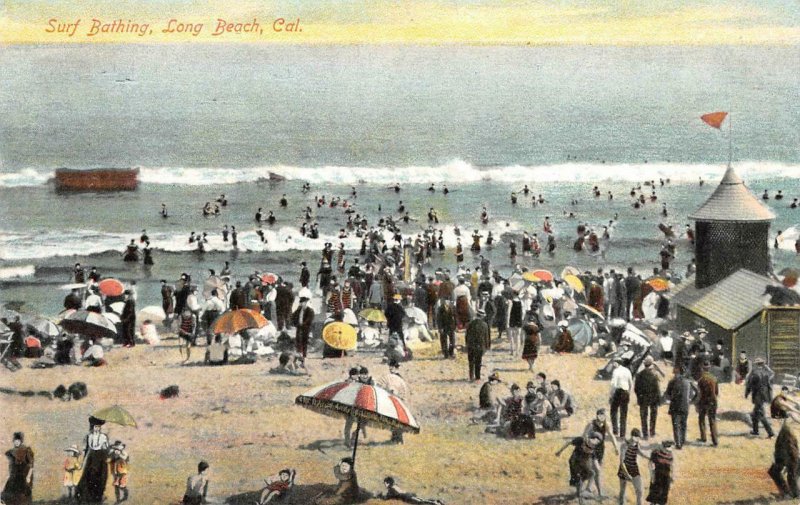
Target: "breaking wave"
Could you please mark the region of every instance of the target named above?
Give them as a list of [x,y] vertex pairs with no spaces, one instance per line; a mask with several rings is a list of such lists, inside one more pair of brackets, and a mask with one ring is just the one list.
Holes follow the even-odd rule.
[[[11,261],[41,259],[57,257],[85,256],[116,252],[121,255],[132,238],[139,246],[139,233],[108,233],[89,230],[52,230],[25,232],[0,232],[0,259]],[[339,243],[344,243],[347,250],[358,250],[362,240],[354,235],[340,240],[337,235],[321,233],[319,239],[312,239],[301,235],[296,227],[284,227],[272,229],[264,227],[265,244],[253,229],[240,231],[238,235],[238,250],[255,252],[266,251],[278,252],[291,251],[320,251],[325,242],[331,242],[336,249]],[[196,252],[196,244],[189,244],[187,232],[179,234],[154,231],[149,237],[153,250],[174,253]],[[513,233],[522,229],[517,222],[499,222],[480,231],[485,236],[490,229],[497,240],[505,233]],[[207,252],[233,250],[231,242],[225,242],[217,229],[208,235],[208,243],[204,246]],[[458,239],[452,226],[440,226],[445,244],[449,248],[455,247]],[[461,229],[462,244],[467,249],[471,242],[471,229]],[[418,231],[405,227],[403,237],[413,237]],[[391,233],[385,232],[384,237],[390,247],[394,244]]]
[[[460,159],[437,166],[379,167],[357,167],[335,166],[313,167],[269,166],[241,168],[141,167],[140,182],[147,184],[191,185],[197,186],[235,184],[268,181],[273,174],[289,180],[309,181],[315,184],[335,184],[346,185],[369,184],[375,185],[448,183],[452,185],[489,181],[518,184],[527,181],[531,183],[558,182],[595,183],[608,180],[638,182],[668,178],[674,182],[696,182],[699,177],[712,182],[720,178],[725,168],[723,164],[689,164],[658,162],[650,163],[585,163],[579,162],[532,166],[516,165],[497,167],[478,167]],[[737,172],[745,179],[794,178],[800,177],[800,165],[774,162],[747,161],[736,163]],[[0,187],[20,187],[45,185],[53,176],[55,171],[29,169],[0,174]]]

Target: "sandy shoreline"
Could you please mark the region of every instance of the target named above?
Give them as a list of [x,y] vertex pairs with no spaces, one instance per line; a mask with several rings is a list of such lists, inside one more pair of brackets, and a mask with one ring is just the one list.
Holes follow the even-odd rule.
[[[175,339],[156,347],[141,345],[130,350],[116,349],[107,354],[111,365],[105,368],[59,367],[47,370],[25,369],[0,375],[1,387],[38,390],[82,380],[89,385],[89,398],[71,402],[3,395],[0,419],[7,432],[23,430],[37,457],[34,497],[37,503],[48,503],[59,498],[64,447],[80,442],[87,429],[87,416],[96,409],[118,403],[134,414],[139,423],[139,429],[108,426],[109,439],[126,441],[131,458],[131,503],[156,504],[177,503],[182,495],[184,482],[201,458],[212,464],[210,494],[219,502],[251,503],[265,478],[285,466],[298,469],[298,504],[333,481],[331,469],[337,460],[350,452],[340,443],[342,422],[295,407],[293,398],[311,387],[343,377],[350,365],[365,364],[376,379],[387,372],[378,354],[362,353],[340,360],[308,359],[312,377],[291,377],[266,373],[276,360],[261,360],[254,365],[216,367],[182,366]],[[607,407],[607,382],[592,381],[593,373],[605,361],[577,355],[562,356],[545,354],[534,368],[560,380],[578,401],[578,413],[564,422],[562,432],[540,433],[534,441],[505,440],[483,433],[483,426],[469,425],[469,409],[476,404],[479,385],[466,382],[466,356],[462,354],[454,362],[439,359],[437,345],[417,351],[416,358],[401,369],[413,392],[408,403],[422,427],[420,435],[407,435],[403,446],[386,445],[390,432],[371,430],[359,451],[357,466],[360,486],[376,494],[385,475],[394,475],[403,487],[426,497],[438,497],[448,503],[561,503],[569,496],[567,454],[557,458],[552,454],[565,440],[579,433],[598,407]],[[678,478],[671,495],[670,503],[760,503],[775,490],[765,471],[771,463],[773,442],[744,436],[749,428],[742,420],[750,406],[743,398],[743,386],[721,385],[720,448],[688,446],[678,453]],[[525,383],[533,377],[522,360],[510,360],[505,343],[494,346],[484,361],[485,374],[498,369],[505,383]],[[604,495],[617,496],[616,459],[610,447],[603,469]],[[180,398],[159,400],[158,390],[172,384],[180,385]],[[672,435],[665,408],[660,409],[658,426],[659,438]],[[631,402],[628,427],[638,426],[638,408]],[[689,441],[697,438],[696,414],[689,419]],[[0,467],[0,481],[6,478],[6,467]],[[192,356],[201,360],[201,351]]]

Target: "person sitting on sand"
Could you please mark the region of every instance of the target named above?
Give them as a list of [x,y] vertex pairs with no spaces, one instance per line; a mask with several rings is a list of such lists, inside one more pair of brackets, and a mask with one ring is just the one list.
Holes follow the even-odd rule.
[[444,502],[438,499],[425,499],[417,497],[414,493],[406,492],[398,487],[395,480],[392,476],[388,476],[384,479],[383,483],[386,488],[386,492],[378,495],[378,498],[385,500],[396,500],[404,503],[419,504],[423,504],[444,505]]
[[81,356],[81,362],[93,367],[105,366],[107,363],[104,357],[104,351],[102,347],[91,338],[88,343],[89,344],[87,348]]
[[229,346],[227,340],[223,343],[222,336],[218,334],[214,338],[214,342],[207,348],[204,362],[209,365],[223,365],[228,363],[229,354],[228,354]]
[[269,374],[300,375],[309,375],[309,374],[305,367],[305,363],[303,357],[298,354],[287,352],[282,352],[279,357],[279,362],[278,366],[270,369]]
[[800,402],[793,399],[788,396],[789,389],[787,386],[783,386],[780,393],[774,397],[770,405],[770,414],[773,419],[785,419],[790,418],[796,422],[800,422]]
[[282,470],[277,474],[269,477],[265,480],[266,486],[263,490],[259,499],[255,505],[264,505],[271,502],[284,499],[293,486],[296,475],[296,470],[287,468]]
[[184,496],[181,502],[182,505],[201,505],[206,502],[207,493],[209,484],[208,475],[209,464],[202,460],[198,465],[198,473],[187,478],[187,484]]
[[552,347],[552,350],[557,353],[571,353],[574,349],[574,343],[572,335],[569,329],[569,324],[565,321],[558,322],[559,333]]
[[340,460],[338,464],[334,466],[333,471],[334,475],[338,482],[334,489],[320,494],[315,497],[313,501],[314,505],[348,505],[352,503],[357,499],[360,492],[355,471],[353,467],[353,458],[346,457]]

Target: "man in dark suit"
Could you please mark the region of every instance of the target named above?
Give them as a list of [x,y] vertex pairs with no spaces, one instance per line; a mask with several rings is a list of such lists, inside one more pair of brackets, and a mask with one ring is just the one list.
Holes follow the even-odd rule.
[[686,376],[684,370],[679,368],[675,368],[673,380],[671,379],[663,396],[663,400],[668,401],[670,405],[668,412],[672,418],[673,433],[675,444],[677,449],[681,449],[685,441],[687,426],[687,418],[690,404],[697,392],[696,388]]
[[710,372],[711,364],[707,361],[703,363],[703,371],[697,383],[698,395],[697,409],[699,417],[700,441],[704,443],[707,442],[705,426],[705,419],[707,416],[713,446],[718,446],[718,437],[716,421],[716,414],[718,402],[719,390],[717,379]]
[[313,309],[307,305],[309,300],[307,297],[300,297],[298,309],[292,315],[292,323],[296,329],[296,334],[295,341],[296,351],[305,358],[307,354],[307,349],[315,314]]
[[771,402],[771,380],[774,374],[766,366],[765,360],[759,357],[755,359],[755,368],[751,373],[746,383],[745,398],[752,395],[753,411],[751,414],[752,426],[751,435],[759,436],[759,422],[763,424],[769,438],[773,437],[774,433],[770,424],[765,415],[764,404]]
[[634,390],[640,411],[642,437],[646,440],[651,436],[655,436],[658,409],[661,399],[661,394],[659,380],[654,370],[654,361],[651,356],[647,356],[644,361],[644,369],[636,375]]
[[490,337],[489,328],[484,319],[486,313],[481,309],[477,309],[477,317],[470,321],[466,330],[465,341],[467,349],[469,369],[469,377],[470,381],[480,381],[480,372],[483,354],[490,346]]

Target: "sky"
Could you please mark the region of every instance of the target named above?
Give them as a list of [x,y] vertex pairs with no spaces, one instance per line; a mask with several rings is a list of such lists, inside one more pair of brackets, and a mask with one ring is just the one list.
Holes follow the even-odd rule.
[[[171,0],[0,0],[0,44],[51,43],[198,43],[357,44],[608,45],[800,45],[800,0],[526,0]],[[257,29],[249,33],[228,32],[214,36],[220,19],[233,24],[258,21]],[[93,24],[106,27],[115,20],[121,20],[128,31],[99,33],[89,36]],[[203,25],[201,30],[166,33],[172,19],[174,24]]]

